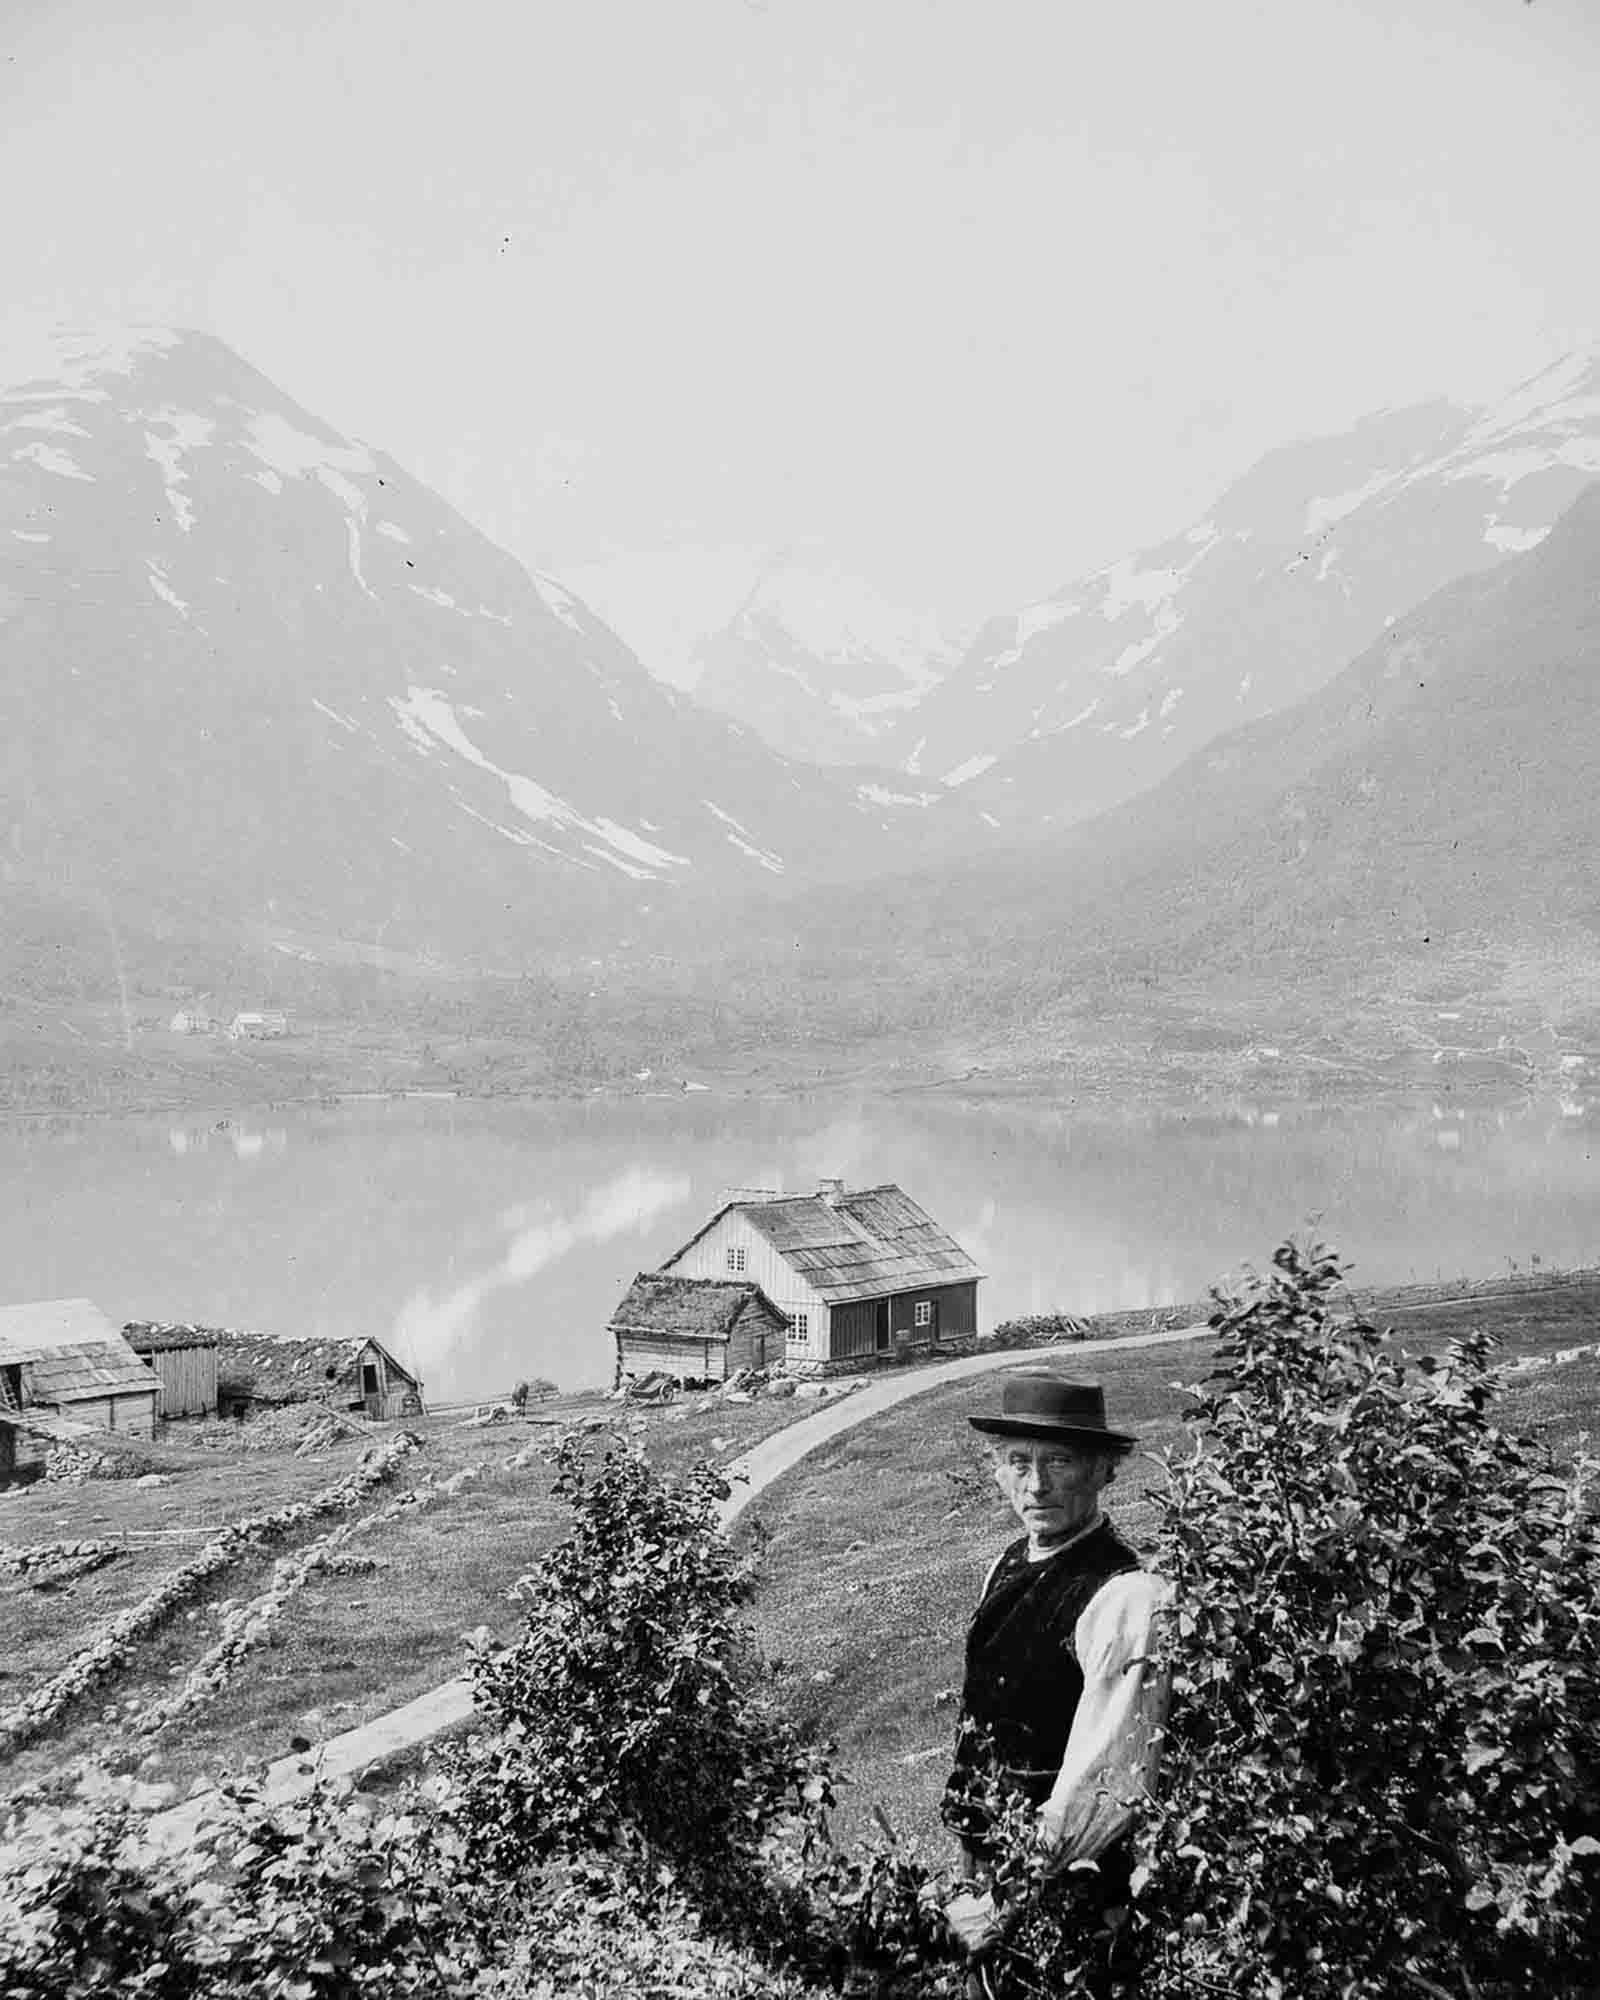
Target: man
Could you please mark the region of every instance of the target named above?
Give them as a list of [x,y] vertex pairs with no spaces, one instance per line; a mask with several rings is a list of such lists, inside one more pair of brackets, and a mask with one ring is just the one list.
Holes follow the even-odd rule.
[[[970,1417],[972,1427],[992,1439],[996,1480],[1025,1530],[989,1571],[969,1632],[957,1752],[942,1807],[976,1887],[947,1905],[946,1919],[979,1968],[1001,1965],[1006,1930],[1026,1914],[992,1887],[997,1810],[1026,1801],[1046,1877],[1054,1879],[1061,1919],[1093,1933],[1103,1993],[1131,1991],[1120,1912],[1126,1906],[1130,1865],[1124,1836],[1154,1773],[1168,1688],[1153,1655],[1153,1625],[1167,1594],[1101,1513],[1101,1494],[1138,1440],[1107,1426],[1102,1388],[1031,1370],[1006,1377],[998,1413]],[[999,1992],[1005,1981],[985,1976],[973,1988]],[[1074,1863],[1096,1866],[1064,1880]]]

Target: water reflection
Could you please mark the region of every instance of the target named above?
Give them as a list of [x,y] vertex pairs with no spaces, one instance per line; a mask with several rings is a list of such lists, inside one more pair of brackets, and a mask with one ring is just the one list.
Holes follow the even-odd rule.
[[170,1150],[179,1157],[210,1151],[214,1144],[219,1151],[225,1150],[240,1160],[254,1159],[269,1151],[281,1152],[288,1146],[289,1135],[286,1127],[255,1129],[224,1118],[209,1127],[172,1127],[167,1134]]
[[1497,1272],[1511,1259],[1573,1265],[1596,1259],[1594,1093],[1565,1089],[1560,1096],[1492,1101],[1444,1092],[1404,1103],[1330,1108],[1247,1096],[1187,1113],[1128,1107],[1088,1115],[1045,1097],[967,1106],[933,1094],[782,1102],[707,1093],[547,1105],[376,1101],[206,1119],[40,1121],[0,1127],[0,1263],[8,1297],[91,1296],[116,1318],[195,1319],[329,1337],[371,1332],[420,1365],[434,1397],[477,1396],[535,1374],[574,1384],[610,1378],[609,1314],[635,1274],[656,1265],[709,1217],[724,1187],[754,1184],[809,1191],[823,1174],[861,1185],[897,1180],[963,1243],[989,1275],[979,1299],[984,1324],[1022,1312],[1166,1306],[1203,1297],[1210,1283],[1247,1261],[1262,1265],[1284,1234],[1312,1226],[1349,1256],[1363,1282]]

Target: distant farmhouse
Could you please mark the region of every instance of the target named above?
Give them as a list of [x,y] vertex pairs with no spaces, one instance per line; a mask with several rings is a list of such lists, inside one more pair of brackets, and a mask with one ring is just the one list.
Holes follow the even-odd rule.
[[631,1334],[623,1318],[637,1316],[638,1279],[611,1322],[625,1370],[669,1366],[661,1339],[676,1337],[666,1323],[675,1312],[685,1320],[718,1309],[683,1286],[685,1281],[746,1288],[745,1301],[729,1326],[747,1326],[752,1343],[758,1318],[775,1310],[785,1323],[783,1350],[787,1362],[804,1373],[861,1367],[907,1346],[926,1346],[977,1331],[977,1288],[984,1275],[960,1245],[912,1199],[894,1184],[847,1192],[842,1180],[826,1179],[813,1194],[788,1196],[764,1189],[732,1192],[696,1234],[648,1278],[680,1280],[679,1292],[652,1290],[649,1317]]
[[229,1023],[225,1032],[230,1039],[275,1039],[285,1037],[289,1032],[287,1014],[280,1010],[238,1011]]
[[159,1387],[156,1376],[131,1349],[113,1321],[88,1298],[36,1302],[0,1307],[0,1478],[44,1458],[51,1443],[78,1425],[148,1437],[154,1433]]
[[220,1025],[214,1016],[204,1009],[190,1007],[177,1010],[170,1019],[168,1031],[177,1034],[208,1034],[214,1032]]
[[658,1272],[638,1274],[608,1325],[616,1343],[618,1374],[641,1375],[657,1369],[694,1381],[724,1381],[742,1369],[768,1367],[784,1359],[788,1319],[756,1283],[745,1280],[683,1277]]

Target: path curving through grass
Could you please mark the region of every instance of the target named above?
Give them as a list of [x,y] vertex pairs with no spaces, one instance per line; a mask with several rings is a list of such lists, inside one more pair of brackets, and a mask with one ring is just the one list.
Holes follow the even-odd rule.
[[[1038,1365],[1047,1358],[1188,1343],[1211,1333],[1201,1324],[1166,1331],[1083,1340],[1060,1347],[971,1355],[881,1375],[756,1444],[729,1464],[727,1475],[735,1488],[719,1513],[723,1531],[730,1531],[749,1504],[811,1453],[900,1403],[954,1381]],[[284,1758],[269,1765],[260,1784],[264,1798],[286,1800],[306,1791],[317,1777],[355,1776],[469,1721],[474,1713],[470,1682],[458,1676],[355,1729],[333,1737],[313,1751]],[[216,1795],[204,1792],[152,1818],[151,1833],[176,1845],[188,1840]]]

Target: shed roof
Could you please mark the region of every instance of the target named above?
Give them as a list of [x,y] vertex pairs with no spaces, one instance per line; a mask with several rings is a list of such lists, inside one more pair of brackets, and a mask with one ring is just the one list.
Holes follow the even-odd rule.
[[787,1327],[789,1319],[756,1282],[690,1278],[657,1271],[638,1274],[608,1323],[612,1332],[665,1335],[723,1342],[729,1340],[740,1317],[751,1308],[777,1325]]
[[28,1399],[34,1403],[64,1403],[144,1390],[154,1393],[160,1387],[154,1374],[132,1351],[114,1322],[90,1300],[82,1298],[33,1302],[0,1307],[0,1365],[28,1365]]
[[953,1238],[894,1183],[866,1189],[792,1196],[755,1195],[726,1203],[692,1242],[732,1209],[739,1211],[786,1262],[828,1302],[844,1302],[981,1279],[984,1274]]
[[265,1402],[312,1401],[330,1390],[355,1385],[360,1357],[374,1349],[383,1356],[389,1374],[421,1390],[421,1382],[387,1348],[371,1337],[304,1338],[228,1328],[193,1328],[188,1331],[210,1335],[217,1347],[219,1378],[229,1388],[247,1388],[252,1397]]
[[130,1347],[139,1355],[184,1348],[215,1348],[219,1345],[217,1330],[181,1323],[131,1322],[124,1325],[122,1331]]

